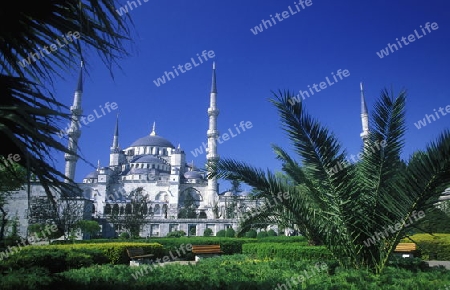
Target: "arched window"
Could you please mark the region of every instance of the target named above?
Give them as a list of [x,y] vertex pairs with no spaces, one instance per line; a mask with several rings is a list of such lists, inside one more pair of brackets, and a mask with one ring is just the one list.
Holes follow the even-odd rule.
[[156,215],[160,215],[161,213],[161,208],[159,204],[156,204],[154,208],[154,214]]
[[110,204],[106,204],[104,210],[104,214],[111,214],[111,209],[112,211],[111,206]]
[[112,214],[118,215],[120,211],[119,208],[118,204],[114,204],[112,208]]
[[131,204],[126,204],[125,209],[125,214],[131,214],[132,213],[132,209]]

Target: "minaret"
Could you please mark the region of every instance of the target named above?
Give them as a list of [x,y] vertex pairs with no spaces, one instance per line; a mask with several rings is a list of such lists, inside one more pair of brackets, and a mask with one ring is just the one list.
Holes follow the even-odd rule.
[[[217,145],[216,141],[219,136],[219,133],[217,129],[217,119],[219,112],[216,105],[217,93],[216,83],[215,62],[213,62],[212,83],[210,97],[210,105],[208,109],[209,123],[209,128],[207,132],[208,143],[207,154],[206,158],[208,164],[213,164],[219,160],[219,156],[217,153]],[[212,178],[208,179],[208,185],[207,196],[206,201],[208,205],[212,205],[217,197],[217,181],[216,176]]]
[[74,180],[77,160],[78,160],[77,154],[78,150],[78,140],[81,134],[80,123],[80,118],[82,114],[81,100],[83,89],[83,61],[81,64],[77,87],[74,96],[73,106],[70,107],[71,113],[72,113],[71,120],[70,128],[68,132],[68,150],[72,153],[65,153],[65,175],[66,177],[65,182],[68,183],[72,180]]
[[120,159],[119,154],[120,156],[119,139],[119,121],[118,116],[117,114],[115,129],[112,146],[111,145],[110,152],[110,166],[116,166],[120,165]]
[[360,135],[363,141],[365,148],[368,140],[369,130],[369,119],[367,107],[365,101],[363,86],[362,82],[360,83],[361,97],[361,114],[362,128],[362,132]]

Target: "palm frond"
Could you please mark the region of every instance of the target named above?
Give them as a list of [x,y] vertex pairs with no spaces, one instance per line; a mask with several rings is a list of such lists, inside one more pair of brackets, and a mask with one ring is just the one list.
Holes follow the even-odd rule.
[[[0,10],[0,139],[2,143],[0,154],[6,156],[11,153],[21,154],[20,164],[34,174],[43,186],[51,202],[55,205],[52,188],[57,188],[66,194],[78,192],[78,188],[71,183],[64,183],[65,176],[55,169],[53,154],[69,153],[83,159],[78,152],[69,152],[64,145],[55,139],[55,135],[60,129],[57,124],[65,124],[70,121],[70,113],[68,107],[57,101],[51,92],[55,80],[62,78],[63,74],[71,71],[79,66],[79,61],[84,60],[88,67],[90,61],[83,56],[85,52],[95,51],[110,70],[113,64],[117,64],[118,59],[129,55],[129,49],[125,45],[130,39],[130,28],[131,21],[129,15],[122,17],[115,12],[115,0],[78,0],[58,1],[53,0],[31,1],[18,0],[10,3],[9,8]],[[68,37],[68,33],[80,34],[79,39]],[[51,49],[51,45],[57,46],[57,50]]]

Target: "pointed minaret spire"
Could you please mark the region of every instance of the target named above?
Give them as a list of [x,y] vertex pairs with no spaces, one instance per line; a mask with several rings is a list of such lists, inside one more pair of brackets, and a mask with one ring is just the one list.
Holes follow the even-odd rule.
[[120,159],[121,150],[119,146],[119,114],[117,114],[115,127],[112,145],[110,149],[110,159],[109,166],[111,167],[118,168],[118,167],[121,163],[120,164],[121,157]]
[[119,116],[117,113],[116,121],[115,130],[114,134],[112,148],[110,149],[114,149],[119,148],[119,120],[118,116]]
[[82,92],[83,90],[83,68],[82,70],[83,66],[83,61],[81,61],[81,68],[79,74],[78,82],[76,91]]
[[[207,163],[211,165],[215,163],[219,160],[219,156],[217,153],[217,145],[216,141],[219,136],[219,132],[217,129],[217,119],[219,112],[216,105],[217,99],[216,76],[216,67],[214,61],[213,66],[212,79],[212,83],[210,97],[210,106],[208,109],[209,123],[209,127],[207,133],[208,142],[207,153]],[[217,181],[216,176],[212,178],[208,179],[208,186],[206,198],[206,203],[212,206],[216,202],[218,189],[217,186]]]
[[364,91],[362,82],[360,83],[361,97],[361,114],[362,128],[362,132],[360,135],[360,136],[363,140],[364,144],[365,147],[368,140],[369,130],[369,121],[368,112],[366,104],[364,95]]
[[97,169],[98,172],[100,169],[100,160],[98,160]]
[[75,91],[73,104],[70,108],[72,114],[71,119],[70,127],[68,133],[68,150],[71,152],[65,154],[65,175],[66,177],[65,182],[67,183],[74,179],[75,175],[76,165],[78,159],[77,155],[78,151],[78,139],[81,137],[80,120],[82,113],[81,100],[83,89],[83,61],[81,61],[80,71],[78,81],[77,87]]
[[151,136],[155,136],[156,134],[156,123],[154,120],[152,128],[152,132],[150,134]]
[[215,69],[216,71],[215,62],[213,62],[213,69],[212,78],[211,93],[217,93],[216,82],[216,76]]

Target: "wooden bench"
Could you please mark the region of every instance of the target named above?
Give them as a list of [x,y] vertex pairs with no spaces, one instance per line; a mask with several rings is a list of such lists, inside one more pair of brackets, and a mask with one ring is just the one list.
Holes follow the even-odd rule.
[[220,245],[193,245],[192,248],[192,253],[196,254],[195,258],[195,261],[197,261],[204,257],[219,256],[217,255],[223,254],[223,251],[221,250]]
[[132,266],[139,265],[144,263],[146,259],[148,259],[154,256],[154,254],[145,254],[143,248],[141,247],[137,247],[139,248],[129,248],[127,249],[127,253],[130,259],[130,266]]
[[396,247],[394,251],[394,253],[401,255],[403,257],[413,257],[417,250],[417,247],[415,243],[399,243]]

